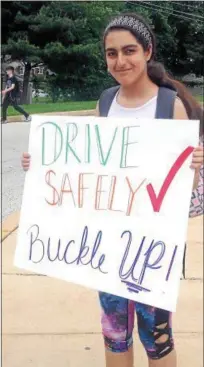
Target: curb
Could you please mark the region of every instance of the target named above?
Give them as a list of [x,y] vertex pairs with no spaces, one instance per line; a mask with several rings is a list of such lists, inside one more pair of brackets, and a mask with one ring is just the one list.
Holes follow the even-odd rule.
[[2,242],[12,233],[18,228],[20,215],[20,211],[17,211],[12,213],[2,222],[1,231],[1,242]]
[[[61,115],[62,116],[71,116],[69,115],[76,116],[93,116],[95,113],[95,109],[93,110],[87,110],[73,111],[55,112],[40,113],[39,115],[57,116]],[[24,122],[22,117],[18,115],[16,116],[12,116],[7,118],[8,123]],[[35,115],[37,115],[36,113]],[[31,115],[32,117],[32,114]]]

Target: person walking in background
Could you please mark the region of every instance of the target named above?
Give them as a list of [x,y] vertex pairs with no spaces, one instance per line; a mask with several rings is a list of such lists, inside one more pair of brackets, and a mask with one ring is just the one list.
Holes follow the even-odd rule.
[[11,65],[6,68],[7,79],[6,84],[6,88],[1,92],[2,94],[2,123],[7,123],[7,110],[9,105],[12,105],[15,110],[24,115],[25,119],[26,122],[32,121],[30,116],[27,112],[26,113],[22,107],[18,106],[17,99],[18,94],[19,90],[19,84],[17,79],[15,75],[14,69]]

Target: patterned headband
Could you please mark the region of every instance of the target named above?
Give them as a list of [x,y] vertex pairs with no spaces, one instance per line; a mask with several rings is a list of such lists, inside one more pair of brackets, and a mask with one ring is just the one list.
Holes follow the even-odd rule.
[[150,33],[146,26],[143,23],[143,22],[130,16],[120,16],[111,21],[105,30],[105,35],[109,29],[113,27],[122,27],[131,29],[135,31],[143,37],[147,44],[148,45],[152,44],[152,38]]

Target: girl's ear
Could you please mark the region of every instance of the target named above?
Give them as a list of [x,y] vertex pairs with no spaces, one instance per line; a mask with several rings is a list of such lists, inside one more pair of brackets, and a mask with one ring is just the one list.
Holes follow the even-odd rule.
[[152,46],[151,44],[145,52],[146,60],[147,62],[150,61],[152,54]]

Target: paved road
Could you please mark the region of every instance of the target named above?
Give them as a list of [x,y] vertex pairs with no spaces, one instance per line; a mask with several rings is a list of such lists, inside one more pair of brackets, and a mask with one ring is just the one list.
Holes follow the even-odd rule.
[[10,123],[6,125],[2,125],[2,175],[3,173],[2,182],[2,217],[5,218],[11,213],[16,210],[20,209],[21,205],[22,195],[23,191],[24,179],[25,175],[21,168],[20,162],[20,158],[23,151],[27,151],[29,134],[30,124],[26,123]]

